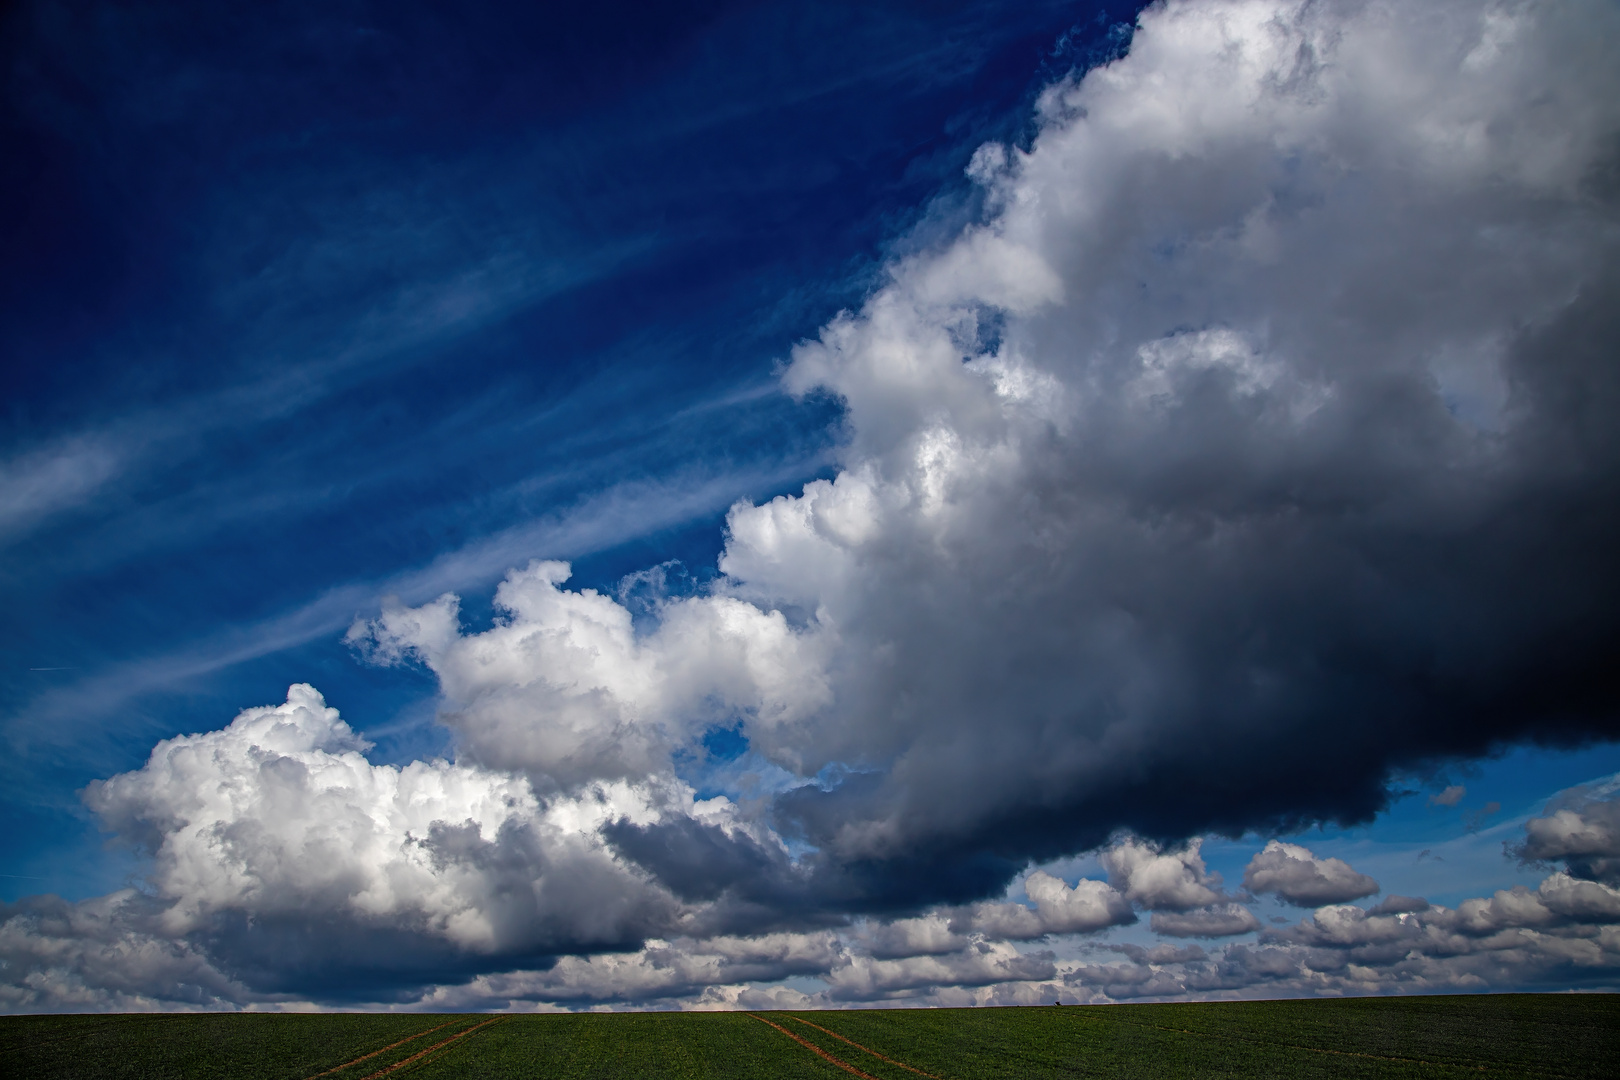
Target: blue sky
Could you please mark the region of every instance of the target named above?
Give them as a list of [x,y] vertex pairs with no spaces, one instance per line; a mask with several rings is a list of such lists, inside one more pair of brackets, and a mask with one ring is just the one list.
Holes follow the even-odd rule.
[[961,170],[981,141],[1019,133],[1042,81],[1107,44],[1108,14],[1060,5],[922,12],[899,5],[711,5],[560,14],[494,6],[463,22],[423,8],[310,6],[274,17],[176,4],[146,13],[101,6],[20,8],[11,14],[8,182],[17,212],[5,320],[8,471],[18,478],[6,561],[9,621],[5,632],[8,796],[7,865],[7,893],[99,894],[123,879],[75,794],[89,780],[137,766],[160,737],[207,728],[303,679],[321,684],[392,761],[445,749],[430,723],[432,683],[355,664],[342,631],[389,592],[417,603],[452,588],[483,604],[505,570],[540,555],[575,559],[577,581],[611,588],[623,574],[678,558],[693,575],[713,574],[724,510],[737,498],[766,499],[828,472],[836,408],[782,396],[773,375],[792,343],[862,296],[888,249],[931,213],[948,222],[971,196]]
[[[0,570],[1,899],[18,981],[0,1008],[733,1006],[967,1003],[1620,986],[1620,955],[1567,957],[1617,920],[1619,704],[1610,669],[1620,633],[1620,451],[1612,432],[1617,256],[1612,6],[1192,1],[1165,5],[750,4],[539,6],[17,4],[3,13]],[[97,975],[97,947],[161,940],[174,967]],[[1514,886],[1535,898],[1535,918],[1474,910]],[[1206,952],[1156,960],[1118,951],[1191,942]],[[1431,906],[1405,913],[1373,906],[1397,893]]]

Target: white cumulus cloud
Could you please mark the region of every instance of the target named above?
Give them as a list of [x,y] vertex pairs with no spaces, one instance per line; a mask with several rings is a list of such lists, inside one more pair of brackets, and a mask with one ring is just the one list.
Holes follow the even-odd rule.
[[1271,893],[1291,903],[1307,906],[1348,901],[1377,893],[1380,887],[1375,880],[1354,870],[1348,863],[1336,858],[1320,858],[1303,846],[1272,840],[1246,866],[1243,881],[1244,887],[1256,893]]

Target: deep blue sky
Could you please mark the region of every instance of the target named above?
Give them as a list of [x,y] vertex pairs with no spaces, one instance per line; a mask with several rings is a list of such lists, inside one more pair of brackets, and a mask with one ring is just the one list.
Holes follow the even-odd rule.
[[577,584],[610,588],[623,573],[677,558],[696,580],[712,572],[726,505],[790,490],[828,468],[837,408],[823,399],[796,403],[777,391],[773,376],[788,347],[867,293],[885,256],[974,211],[962,167],[982,141],[1025,137],[1035,91],[1117,45],[1129,5],[820,4],[518,5],[314,4],[20,4],[4,13],[0,191],[0,459],[6,462],[0,698],[4,737],[2,895],[94,895],[120,883],[129,866],[106,854],[76,795],[86,782],[138,766],[158,738],[217,727],[242,707],[280,699],[289,681],[313,680],[389,761],[445,751],[425,675],[364,667],[340,641],[347,624],[391,591],[414,603],[455,588],[476,625],[500,574],[536,555],[574,558]]

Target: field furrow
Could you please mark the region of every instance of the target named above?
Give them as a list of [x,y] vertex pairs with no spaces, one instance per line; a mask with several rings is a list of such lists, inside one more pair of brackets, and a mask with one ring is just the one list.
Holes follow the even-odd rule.
[[417,1033],[389,1045],[362,1055],[342,1064],[316,1074],[307,1080],[317,1080],[321,1077],[325,1077],[371,1059],[451,1025],[455,1021],[449,1021],[422,1032]]
[[839,1068],[866,1080],[878,1080],[878,1079],[835,1056],[782,1026],[755,1014],[749,1014],[755,1019],[765,1023]]
[[418,1052],[400,1061],[387,1066],[368,1075],[362,1080],[373,1080],[397,1071],[428,1058],[436,1052],[481,1029],[498,1022],[507,1017],[496,1017],[463,1030],[436,1044]]
[[933,1080],[943,1079],[900,1061],[891,1058],[820,1025],[791,1014],[788,1018],[816,1029],[844,1042],[880,1060]]

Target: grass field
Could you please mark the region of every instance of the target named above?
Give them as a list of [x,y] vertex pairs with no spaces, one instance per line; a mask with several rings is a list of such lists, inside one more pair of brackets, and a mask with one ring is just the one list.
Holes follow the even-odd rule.
[[1563,1079],[1620,1077],[1620,995],[1495,995],[1166,1005],[780,1013],[641,1013],[526,1016],[333,1014],[317,1015],[188,1014],[0,1017],[0,1074],[20,1080],[93,1077],[103,1080],[205,1078],[271,1080],[431,1080],[450,1077],[531,1078],[836,1078],[858,1075],[880,1080],[1077,1077],[1542,1077]]

